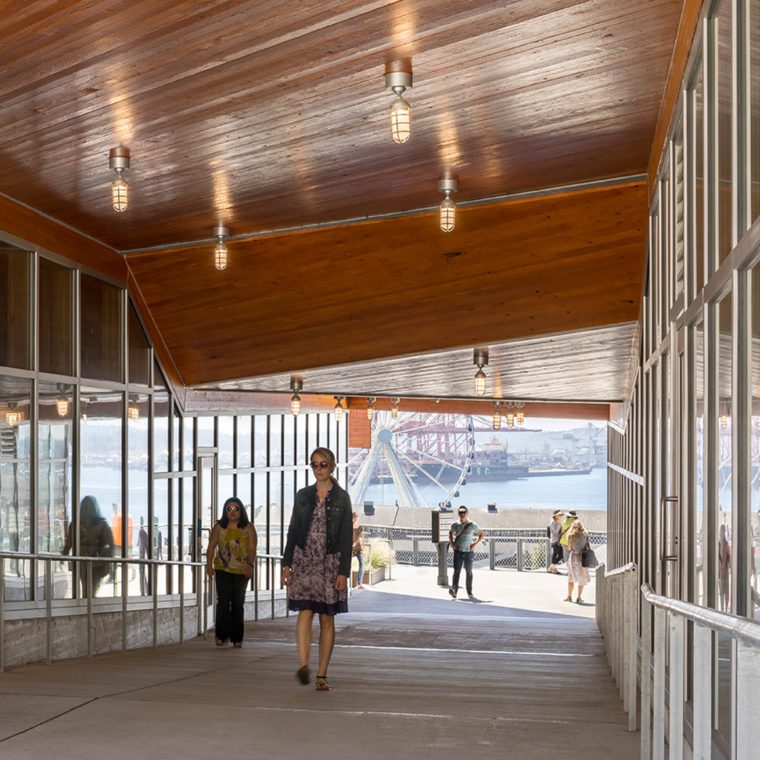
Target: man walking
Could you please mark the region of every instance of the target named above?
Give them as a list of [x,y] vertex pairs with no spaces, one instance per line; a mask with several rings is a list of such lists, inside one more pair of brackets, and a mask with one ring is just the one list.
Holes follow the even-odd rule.
[[565,514],[560,510],[555,510],[552,515],[552,521],[548,527],[551,549],[551,562],[546,572],[553,573],[558,573],[556,565],[563,561],[563,551],[560,542],[562,535],[562,518]]
[[454,571],[452,585],[448,593],[456,600],[459,584],[459,580],[463,564],[466,572],[466,588],[469,599],[473,599],[473,566],[474,550],[484,537],[484,533],[477,524],[468,520],[468,510],[466,506],[460,506],[458,510],[459,522],[452,523],[449,533],[449,541],[454,550]]

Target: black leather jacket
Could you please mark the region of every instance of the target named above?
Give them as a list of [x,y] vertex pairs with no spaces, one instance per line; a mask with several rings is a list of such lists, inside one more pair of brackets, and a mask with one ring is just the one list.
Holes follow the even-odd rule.
[[[326,516],[326,550],[328,554],[340,553],[339,574],[348,577],[351,569],[353,533],[351,500],[348,493],[334,480],[333,485],[326,498],[325,508]],[[317,499],[316,492],[318,487],[314,484],[297,492],[288,532],[286,545],[282,562],[283,566],[291,567],[295,545],[304,549]]]

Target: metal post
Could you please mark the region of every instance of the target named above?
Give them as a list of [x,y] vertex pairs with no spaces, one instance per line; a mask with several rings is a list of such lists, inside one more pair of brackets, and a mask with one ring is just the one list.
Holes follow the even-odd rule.
[[5,667],[5,653],[4,636],[5,614],[5,560],[0,558],[0,672],[3,672]]
[[254,621],[258,621],[259,617],[259,564],[262,558],[257,558],[254,567],[253,581],[254,583]]
[[442,542],[437,544],[438,556],[438,577],[437,582],[439,586],[448,587],[448,576],[447,559],[448,543]]
[[736,760],[749,760],[757,756],[757,750],[760,745],[760,723],[757,718],[757,696],[760,692],[760,651],[739,640],[737,644],[737,665],[736,669],[737,677],[735,720],[736,724],[735,738],[736,742]]
[[627,698],[629,706],[629,731],[636,731],[637,725],[637,666],[638,662],[637,649],[638,627],[638,603],[637,594],[639,586],[638,577],[638,568],[636,567],[631,572],[628,577],[629,586],[626,597],[629,605],[628,630],[627,675]]
[[648,760],[651,756],[651,665],[652,641],[652,608],[650,603],[642,598],[642,640],[641,663],[641,760]]
[[491,571],[495,570],[496,561],[495,544],[495,539],[491,539],[488,543],[489,553],[489,567]]
[[[92,657],[94,653],[94,635],[93,620],[92,603],[93,583],[92,560],[88,560],[86,568],[87,586],[87,632],[88,656]],[[79,564],[78,569],[82,570]]]
[[128,575],[129,571],[129,567],[125,560],[121,560],[122,592],[122,650],[126,651],[128,647],[128,628],[127,624],[128,604],[128,583],[129,579]]
[[665,760],[665,653],[667,613],[666,611],[656,607],[654,611],[655,628],[654,637],[654,682],[652,695],[653,707],[653,734],[652,747],[654,760]]
[[669,748],[669,757],[678,758],[683,756],[683,735],[684,655],[685,623],[683,618],[677,615],[670,614],[669,680],[669,728],[668,732]]
[[518,538],[517,545],[517,571],[522,573],[523,569],[523,540]]
[[393,543],[392,528],[389,527],[388,530],[389,555],[388,568],[388,580],[392,580],[393,549]]
[[202,622],[204,595],[204,587],[206,575],[205,573],[205,569],[199,565],[194,568],[196,595],[197,619],[197,635],[199,636],[203,635]]
[[693,699],[693,760],[710,760],[712,756],[711,740],[712,714],[712,632],[709,628],[695,623],[693,627],[694,650],[693,657],[694,670]]
[[152,604],[152,629],[153,647],[157,649],[158,645],[158,565],[154,564],[150,564],[148,568],[148,577],[151,578]]
[[271,619],[274,620],[275,618],[275,563],[273,559],[269,559],[268,561],[271,567],[272,572],[271,573]]
[[46,661],[48,664],[52,662],[52,595],[53,591],[52,574],[52,563],[50,559],[45,559],[45,590],[46,612]]
[[185,569],[183,565],[178,565],[179,575],[178,581],[179,591],[179,600],[180,604],[179,617],[179,643],[184,643],[184,571]]
[[[419,541],[418,537],[413,537],[412,541],[413,545],[412,563],[415,567],[419,566]],[[358,580],[361,582],[361,579]]]

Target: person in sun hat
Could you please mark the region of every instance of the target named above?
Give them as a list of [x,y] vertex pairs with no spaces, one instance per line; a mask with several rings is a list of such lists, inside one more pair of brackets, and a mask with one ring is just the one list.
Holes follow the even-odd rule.
[[547,528],[547,534],[550,540],[551,550],[551,562],[546,572],[553,573],[558,573],[556,565],[563,561],[563,550],[560,541],[562,534],[562,519],[565,513],[561,510],[555,510],[552,514],[552,518],[551,522]]
[[562,522],[560,544],[562,546],[563,558],[566,563],[567,563],[569,556],[568,541],[567,534],[574,521],[578,519],[578,515],[575,510],[571,510],[565,513],[565,520]]

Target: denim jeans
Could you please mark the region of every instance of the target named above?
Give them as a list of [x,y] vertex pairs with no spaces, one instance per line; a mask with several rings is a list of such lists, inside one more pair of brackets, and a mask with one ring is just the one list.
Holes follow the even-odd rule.
[[452,587],[456,592],[459,587],[459,582],[462,566],[464,565],[466,576],[466,590],[469,595],[472,595],[473,577],[473,564],[474,554],[472,551],[468,552],[462,552],[454,549],[454,570]]
[[358,562],[357,586],[363,584],[363,578],[365,566],[365,554],[362,550],[357,556]]

